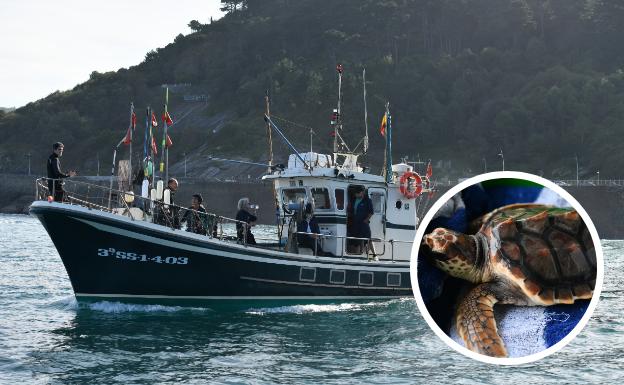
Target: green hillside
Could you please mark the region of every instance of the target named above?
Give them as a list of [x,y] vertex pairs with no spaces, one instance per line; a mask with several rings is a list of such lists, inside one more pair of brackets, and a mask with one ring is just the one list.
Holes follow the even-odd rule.
[[[147,53],[144,61],[136,66],[109,73],[92,73],[90,80],[66,92],[58,92],[11,112],[0,112],[0,172],[25,172],[25,153],[33,153],[33,171],[41,173],[52,142],[60,140],[66,144],[65,164],[75,164],[82,174],[95,174],[96,156],[108,166],[114,145],[121,139],[128,124],[128,105],[134,100],[139,117],[138,147],[142,147],[145,107],[150,104],[161,114],[165,84],[173,84],[169,108],[176,123],[170,134],[175,144],[170,153],[172,162],[181,162],[183,154],[216,154],[265,161],[267,151],[263,116],[265,91],[271,95],[271,113],[301,125],[282,123],[291,140],[301,149],[309,148],[309,126],[314,128],[315,151],[331,152],[330,117],[337,95],[336,63],[341,63],[345,70],[343,85],[345,129],[350,146],[358,142],[363,134],[362,68],[366,68],[371,149],[363,162],[378,170],[383,160],[383,140],[378,131],[385,101],[389,99],[393,116],[394,157],[407,156],[443,161],[437,172],[459,176],[482,171],[486,162],[489,170],[500,169],[500,149],[504,152],[506,169],[527,171],[553,178],[574,178],[577,155],[582,177],[594,177],[599,169],[601,178],[622,178],[624,122],[624,4],[619,0],[401,0],[320,1],[302,0],[249,0],[224,2],[230,13],[208,25],[190,22],[196,33],[178,37],[169,46]],[[277,158],[284,161],[288,148],[276,143]]]

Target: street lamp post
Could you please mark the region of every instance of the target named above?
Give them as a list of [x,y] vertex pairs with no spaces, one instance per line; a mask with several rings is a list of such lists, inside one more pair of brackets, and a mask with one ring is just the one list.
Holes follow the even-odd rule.
[[500,153],[497,155],[501,156],[502,160],[502,171],[505,171],[505,165],[504,156],[502,148],[501,147]]
[[487,163],[485,158],[482,158],[484,165],[484,172],[487,173]]
[[576,169],[576,184],[578,187],[579,183],[579,170],[578,157],[575,153]]
[[600,185],[600,173],[601,172],[597,171],[597,185]]
[[186,154],[185,152],[183,153],[184,159],[184,175],[186,179],[187,176],[187,161]]
[[30,152],[24,156],[28,158],[28,176],[32,175],[31,174],[31,154]]

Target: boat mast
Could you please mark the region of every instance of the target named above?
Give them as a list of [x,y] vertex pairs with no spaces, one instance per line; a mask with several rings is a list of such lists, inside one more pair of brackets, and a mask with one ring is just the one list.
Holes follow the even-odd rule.
[[150,155],[150,159],[152,163],[151,166],[152,177],[151,181],[153,185],[156,180],[157,172],[158,168],[156,166],[155,156],[154,152],[156,149],[153,127],[154,127],[154,118],[153,111],[149,105],[147,111],[147,116],[149,127],[149,137]]
[[[271,126],[268,120],[266,122],[267,137],[269,149],[269,154],[268,173],[272,173],[273,157],[273,152],[272,133]],[[270,101],[269,97],[268,90],[266,90],[265,95],[265,115],[270,118]]]
[[390,183],[392,180],[392,151],[391,126],[392,128],[391,121],[391,116],[389,110],[389,101],[386,104],[386,119],[387,123],[386,132],[386,170],[385,174],[386,183]]
[[337,109],[334,109],[331,122],[330,122],[334,127],[333,135],[334,137],[334,161],[336,161],[339,152],[344,151],[351,153],[351,151],[343,139],[340,133],[343,127],[341,113],[341,91],[343,68],[341,64],[339,64],[335,67],[338,73],[338,98]]
[[129,185],[129,190],[132,190],[132,153],[133,155],[132,148],[133,135],[135,127],[134,121],[135,123],[134,112],[134,107],[133,102],[131,102],[130,109],[130,132],[129,155],[129,172],[128,179]]
[[363,72],[363,88],[364,110],[364,115],[365,131],[365,135],[363,141],[363,154],[366,154],[369,146],[368,129],[367,103],[366,92],[366,80],[365,78],[366,70],[364,67]]
[[338,97],[337,108],[334,115],[334,119],[332,123],[334,123],[334,146],[333,144],[334,153],[337,153],[339,150],[338,139],[339,133],[339,129],[342,129],[341,112],[341,88],[343,68],[341,64],[338,64],[336,68],[338,75]]
[[166,89],[163,120],[164,130],[163,129],[162,150],[160,168],[160,172],[163,173],[163,171],[165,176],[164,180],[168,182],[168,151],[167,142],[168,126],[166,116],[167,116],[168,94],[168,86]]

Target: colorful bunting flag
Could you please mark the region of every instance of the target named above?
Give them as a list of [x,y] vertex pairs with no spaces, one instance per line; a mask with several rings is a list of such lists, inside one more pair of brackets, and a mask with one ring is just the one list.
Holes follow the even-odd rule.
[[427,178],[431,178],[432,174],[432,167],[431,162],[429,162],[427,167],[426,174]]
[[125,145],[129,145],[132,141],[131,129],[130,126],[127,130],[127,132],[123,140],[123,144]]
[[131,125],[133,130],[135,130],[136,126],[136,124],[137,120],[136,115],[133,110],[131,117]]
[[166,140],[166,145],[165,143],[166,148],[172,147],[173,143],[169,135],[167,133]]
[[157,145],[155,140],[153,136],[152,138],[151,145],[152,150],[154,155],[157,155],[158,151],[157,153]]
[[153,127],[157,127],[158,125],[156,117],[154,113],[152,111],[152,125]]
[[169,126],[173,125],[173,122],[168,112],[164,112],[166,113],[163,113],[162,118],[163,122],[164,122]]

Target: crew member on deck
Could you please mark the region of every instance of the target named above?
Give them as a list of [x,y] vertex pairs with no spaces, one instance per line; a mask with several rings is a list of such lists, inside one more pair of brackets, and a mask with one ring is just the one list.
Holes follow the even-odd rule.
[[64,149],[64,145],[60,142],[53,143],[53,152],[48,159],[47,164],[47,171],[49,195],[53,196],[55,202],[63,202],[65,193],[63,189],[63,183],[62,179],[74,176],[77,174],[74,170],[64,173],[61,171],[59,158],[62,156]]
[[[365,192],[364,187],[359,186],[355,193],[355,200],[352,206],[353,211],[351,214],[353,219],[352,224],[353,228],[352,231],[353,237],[371,239],[370,220],[374,212],[374,211],[372,202]],[[359,245],[360,253],[366,250],[371,241],[362,240],[354,242]],[[373,255],[376,253],[372,250]]]
[[186,232],[192,232],[198,234],[207,235],[208,224],[205,206],[202,205],[203,197],[199,194],[194,194],[192,197],[191,206],[185,212],[180,221],[181,224],[185,222],[187,223],[187,227]]
[[175,202],[174,198],[179,185],[177,179],[173,178],[169,178],[167,183],[167,187],[170,191],[170,202],[171,206],[169,206],[170,213],[172,220],[172,226],[177,229],[181,229],[181,225],[179,215],[179,207],[175,206]]
[[170,191],[170,202],[173,206],[175,204],[174,201],[174,197],[179,185],[177,179],[173,178],[169,178],[168,182],[167,187]]
[[309,234],[297,234],[298,243],[300,247],[310,248],[317,255],[323,255],[322,247],[318,235],[320,232],[319,224],[313,213],[312,203],[307,203],[305,207],[303,220],[297,223],[297,232],[302,233],[311,233]]
[[[251,210],[249,198],[241,198],[238,203],[238,211],[235,219],[241,222],[236,222],[237,235],[238,241],[244,243],[245,241],[245,235],[246,237],[246,243],[248,244],[255,245],[256,243],[255,238],[251,231],[251,227],[256,225],[257,217],[248,211]],[[242,222],[247,223],[246,226],[241,223]]]

